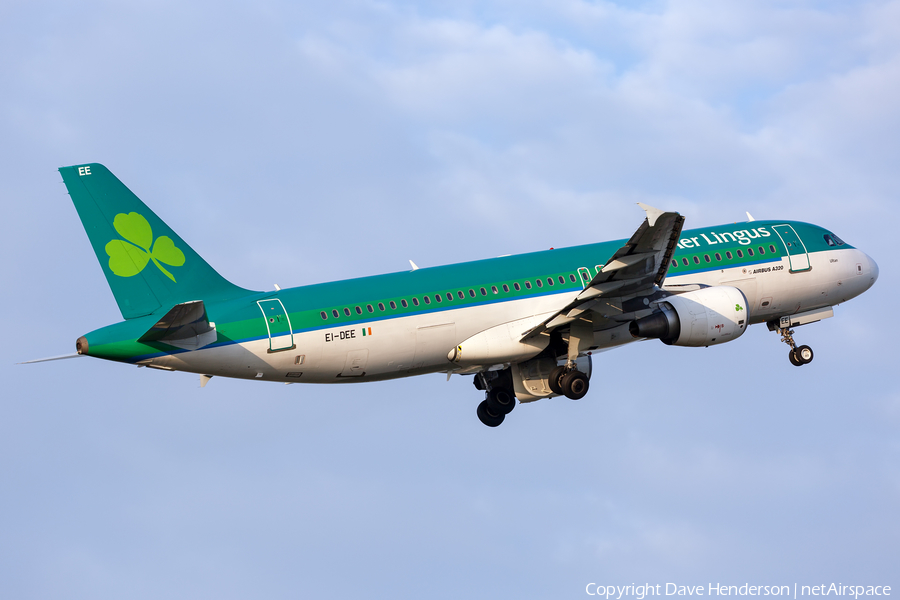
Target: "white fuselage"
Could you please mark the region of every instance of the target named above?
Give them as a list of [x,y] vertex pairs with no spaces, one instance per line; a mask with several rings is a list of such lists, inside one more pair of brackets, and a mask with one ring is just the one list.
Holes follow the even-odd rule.
[[[579,290],[410,316],[405,316],[346,326],[293,333],[294,349],[270,353],[268,338],[153,358],[143,364],[203,374],[284,382],[329,383],[388,379],[432,372],[466,372],[448,359],[448,353],[465,340],[487,329],[521,319],[550,315],[578,295]],[[712,286],[732,286],[741,290],[747,299],[751,323],[761,323],[787,315],[836,305],[867,291],[877,276],[877,265],[866,255],[857,249],[837,249],[809,253],[811,270],[791,273],[788,257],[766,264],[709,271],[666,278],[666,285],[698,284]],[[595,332],[593,349],[603,349],[634,341],[625,323],[619,327]]]

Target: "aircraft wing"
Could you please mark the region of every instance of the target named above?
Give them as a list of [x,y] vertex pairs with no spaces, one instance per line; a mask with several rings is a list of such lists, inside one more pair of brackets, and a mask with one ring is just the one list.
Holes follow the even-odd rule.
[[606,318],[615,319],[617,313],[623,313],[622,302],[624,298],[652,294],[655,288],[662,287],[669,264],[676,247],[684,222],[684,217],[674,212],[664,212],[644,204],[638,203],[647,212],[647,217],[637,230],[625,244],[619,248],[579,295],[567,305],[535,327],[523,334],[524,340],[580,319],[588,311],[592,311]]

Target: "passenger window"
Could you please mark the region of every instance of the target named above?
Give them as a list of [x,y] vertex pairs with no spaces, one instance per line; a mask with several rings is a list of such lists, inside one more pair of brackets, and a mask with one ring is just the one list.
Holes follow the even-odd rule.
[[765,254],[765,250],[761,245],[758,249],[760,255],[764,255]]
[[748,256],[754,256],[754,252],[752,248],[748,248],[747,253],[748,251]]
[[326,312],[324,311],[323,310],[320,314],[322,319],[325,320],[327,320],[328,317]]
[[491,290],[493,294],[498,294],[498,288],[495,286],[491,286]]
[[677,260],[672,260],[671,262],[671,266],[674,268],[675,268],[679,265],[678,264]]
[[507,284],[503,284],[502,289],[503,287],[503,291],[507,293],[509,292],[509,288]]
[[547,280],[548,285],[553,286],[554,284],[553,278],[552,277],[548,277]]
[[334,318],[339,318],[339,313],[337,309],[333,309],[332,312]]
[[391,309],[396,309],[396,305],[395,301],[390,301],[390,303],[389,304]]
[[574,283],[577,281],[575,275],[571,273],[569,277],[571,282]]
[[532,287],[531,283],[529,281],[525,281],[524,286],[525,284],[526,289],[531,289]]
[[401,302],[401,306],[404,308],[408,308],[408,304],[406,300],[404,299],[402,299]]
[[559,276],[558,279],[558,280],[560,284],[564,284],[565,283],[565,279],[563,276]]
[[689,266],[689,262],[687,258],[682,258],[682,264],[685,266]]
[[729,251],[727,251],[726,254],[726,258],[729,260],[731,260],[733,257],[732,253]]
[[481,287],[480,290],[482,296],[486,296],[487,294],[487,292],[485,288],[483,287]]
[[476,294],[474,290],[473,289],[469,289],[469,293],[470,297],[475,298],[476,296]]
[[414,306],[419,306],[419,301],[416,297],[412,298],[412,302]]
[[345,316],[351,316],[351,314],[350,309],[345,307],[343,310]]
[[694,263],[699,265],[700,263],[699,257],[697,256],[693,256],[693,259]]
[[360,306],[356,306],[355,309],[356,313],[359,315],[363,314],[362,313],[362,310]]
[[521,288],[518,282],[514,283],[514,288],[516,291],[520,291],[521,289]]
[[369,313],[373,313],[374,311],[374,309],[372,305],[371,304],[367,304],[367,310]]
[[707,253],[705,256],[704,254],[704,258],[707,263],[710,263],[711,261],[710,257]]
[[459,299],[464,299],[465,297],[465,296],[464,292],[460,290],[460,291],[457,292]]
[[719,253],[715,253],[715,257],[717,261],[721,261],[721,254]]
[[772,253],[776,253],[776,247],[774,245],[770,245],[769,248]]
[[424,295],[423,300],[426,305],[429,304],[430,304],[431,301],[429,296],[425,296]]
[[442,303],[442,298],[440,294],[436,294],[435,297],[436,302],[440,303],[441,301]]
[[378,303],[378,307],[380,311],[384,311],[385,309],[385,305],[382,303]]
[[453,299],[453,294],[449,292],[445,294],[447,295],[446,296],[448,301],[452,301]]
[[536,282],[537,287],[539,287],[539,288],[543,286],[542,280],[540,279],[536,279],[535,284]]
[[743,254],[742,250],[737,250],[737,257],[739,258],[743,258]]

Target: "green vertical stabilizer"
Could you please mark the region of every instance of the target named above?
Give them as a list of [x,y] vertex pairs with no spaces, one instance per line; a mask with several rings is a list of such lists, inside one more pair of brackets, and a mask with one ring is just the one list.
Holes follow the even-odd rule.
[[94,163],[60,168],[60,172],[124,318],[129,319],[147,315],[161,309],[166,310],[179,303],[195,300],[223,299],[250,293],[244,289],[234,285],[222,277],[103,165]]

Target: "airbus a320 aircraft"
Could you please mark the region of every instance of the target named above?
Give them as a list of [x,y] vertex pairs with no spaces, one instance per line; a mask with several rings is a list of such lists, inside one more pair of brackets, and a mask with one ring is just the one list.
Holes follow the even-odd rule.
[[794,341],[792,328],[833,316],[833,307],[868,290],[878,278],[878,267],[870,257],[819,226],[793,221],[753,221],[682,232],[684,216],[642,205],[647,217],[629,239],[430,268],[414,268],[410,271],[266,292],[246,290],[224,279],[103,165],[87,164],[59,169],[125,320],[77,338],[77,354],[159,369],[200,373],[202,385],[214,376],[297,383],[341,383],[382,380],[436,372],[474,376],[475,387],[486,393],[476,412],[482,423],[495,428],[517,404],[560,395],[579,400],[588,393],[592,352],[648,338],[670,345],[702,347],[734,341],[752,324],[765,323],[790,347],[788,358],[797,367],[813,361],[813,350]]

